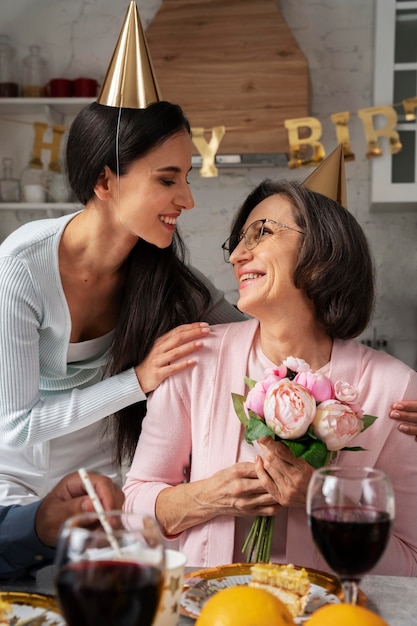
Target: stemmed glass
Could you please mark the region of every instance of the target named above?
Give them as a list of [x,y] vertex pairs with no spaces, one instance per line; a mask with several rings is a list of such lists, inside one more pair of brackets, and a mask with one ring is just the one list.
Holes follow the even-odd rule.
[[338,576],[341,581],[345,603],[357,603],[358,585],[363,575],[372,569],[380,559],[387,545],[395,513],[394,492],[388,475],[380,470],[369,468],[332,466],[321,468],[314,471],[309,484],[306,504],[308,520],[315,545],[328,565]]
[[59,604],[68,626],[150,626],[154,619],[163,587],[164,567],[164,546],[156,521],[152,518],[136,514],[119,511],[111,511],[102,514],[86,513],[72,517],[64,525],[58,542],[55,565],[56,575],[55,580]]

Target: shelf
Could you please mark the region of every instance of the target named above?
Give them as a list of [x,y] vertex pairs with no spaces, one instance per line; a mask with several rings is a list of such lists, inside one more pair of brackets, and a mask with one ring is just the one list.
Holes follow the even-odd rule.
[[47,203],[24,203],[20,202],[18,203],[0,202],[0,210],[24,210],[31,211],[36,210],[59,211],[75,211],[80,209],[80,205],[76,203],[55,203],[51,202]]
[[94,98],[27,98],[19,97],[17,98],[0,98],[0,114],[19,115],[35,113],[36,114],[42,113],[47,115],[51,112],[55,112],[62,115],[73,114],[77,113],[81,108],[94,101]]

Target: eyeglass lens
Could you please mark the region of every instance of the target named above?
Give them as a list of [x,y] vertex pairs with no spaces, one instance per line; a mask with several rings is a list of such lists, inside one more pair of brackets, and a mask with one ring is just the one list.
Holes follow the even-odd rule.
[[251,250],[255,248],[259,242],[262,237],[264,231],[265,221],[267,220],[258,220],[251,224],[248,228],[245,233],[242,233],[242,236],[244,236],[247,250]]
[[245,241],[245,246],[247,250],[251,250],[256,247],[262,237],[266,220],[258,220],[251,224],[245,232],[243,232],[238,235],[231,236],[223,245],[223,251],[225,262],[230,262],[230,256],[243,238]]

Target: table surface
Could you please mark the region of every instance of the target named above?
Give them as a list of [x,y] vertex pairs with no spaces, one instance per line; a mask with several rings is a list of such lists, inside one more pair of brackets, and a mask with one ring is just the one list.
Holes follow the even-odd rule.
[[[417,626],[417,578],[368,575],[362,580],[360,587],[366,596],[367,600],[367,607],[382,616],[389,626]],[[53,566],[42,569],[38,572],[36,580],[22,580],[11,583],[0,582],[0,590],[7,591],[17,591],[34,592],[44,594],[54,594],[53,579]],[[191,626],[195,623],[190,617],[180,616],[178,626]],[[188,567],[185,571],[191,571]]]

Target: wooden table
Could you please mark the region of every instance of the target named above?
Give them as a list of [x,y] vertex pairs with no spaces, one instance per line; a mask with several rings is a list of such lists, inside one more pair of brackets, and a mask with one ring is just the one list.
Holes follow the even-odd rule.
[[[385,619],[390,626],[417,626],[417,578],[369,575],[364,578],[360,585],[367,598],[367,607],[379,614]],[[48,567],[39,571],[36,580],[27,580],[10,583],[0,582],[0,590],[34,592],[48,594],[54,594],[53,581],[53,567]],[[178,626],[192,626],[195,622],[191,618],[180,616]]]

